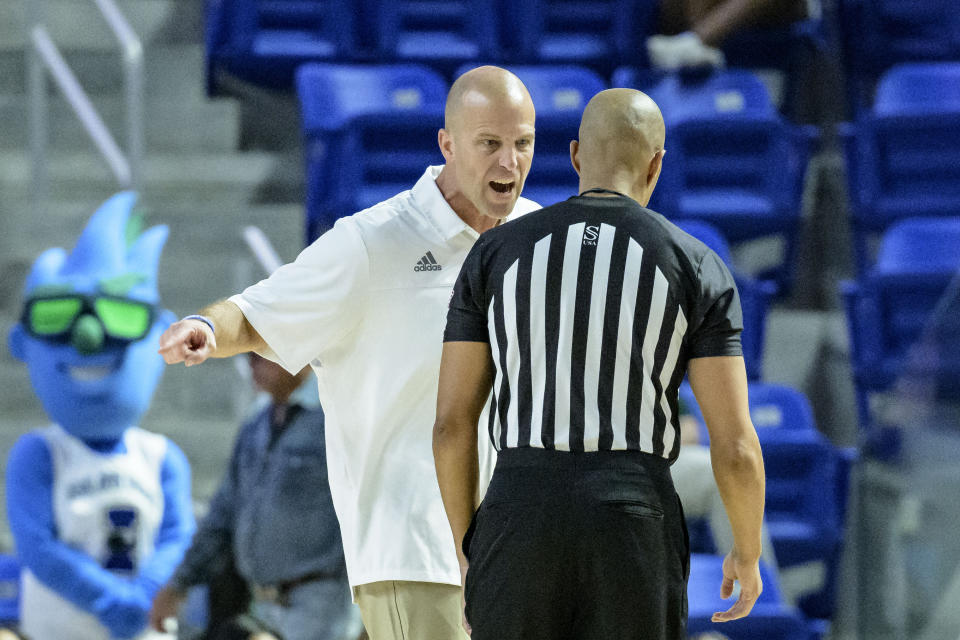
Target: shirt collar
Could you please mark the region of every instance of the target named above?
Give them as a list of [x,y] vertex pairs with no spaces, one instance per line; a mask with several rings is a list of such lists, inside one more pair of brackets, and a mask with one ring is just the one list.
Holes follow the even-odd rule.
[[466,231],[475,239],[479,235],[474,229],[465,223],[444,198],[436,182],[436,180],[444,166],[429,166],[425,172],[412,189],[412,196],[415,204],[439,233],[444,240],[449,240],[457,235]]

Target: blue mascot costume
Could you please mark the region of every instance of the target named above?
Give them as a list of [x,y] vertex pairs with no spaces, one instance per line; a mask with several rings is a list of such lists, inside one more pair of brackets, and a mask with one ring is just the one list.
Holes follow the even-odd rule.
[[8,518],[23,569],[21,600],[21,630],[32,640],[100,640],[170,636],[147,631],[147,618],[154,593],[167,581],[189,545],[195,526],[191,505],[189,464],[181,450],[166,438],[136,426],[149,404],[165,364],[157,352],[158,337],[175,318],[171,312],[158,307],[157,266],[169,230],[161,225],[140,234],[131,212],[137,195],[125,191],[109,199],[93,216],[70,254],[58,248],[45,251],[36,260],[26,282],[23,315],[8,337],[12,354],[27,365],[34,390],[54,424],[28,432],[17,441],[9,457],[6,474]]

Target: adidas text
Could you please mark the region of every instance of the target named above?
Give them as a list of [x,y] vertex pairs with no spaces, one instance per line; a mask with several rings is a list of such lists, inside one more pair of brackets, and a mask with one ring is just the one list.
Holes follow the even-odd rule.
[[414,272],[437,271],[442,270],[442,267],[434,257],[431,251],[427,251],[423,257],[417,262],[414,268]]

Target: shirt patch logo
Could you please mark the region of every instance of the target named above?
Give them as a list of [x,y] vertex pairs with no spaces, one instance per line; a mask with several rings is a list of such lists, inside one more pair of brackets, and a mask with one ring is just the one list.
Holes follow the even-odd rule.
[[439,271],[443,268],[436,260],[431,251],[427,251],[424,256],[420,259],[414,267],[415,272],[435,271]]
[[596,225],[592,226],[585,226],[582,245],[586,246],[596,246],[599,235],[599,226]]

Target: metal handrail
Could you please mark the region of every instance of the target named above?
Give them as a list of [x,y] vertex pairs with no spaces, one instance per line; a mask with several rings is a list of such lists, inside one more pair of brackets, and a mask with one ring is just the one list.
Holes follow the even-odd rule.
[[137,189],[141,186],[144,151],[143,110],[144,85],[143,80],[143,48],[140,40],[113,0],[93,0],[116,39],[122,51],[126,103],[127,153],[122,151],[48,33],[43,23],[43,3],[37,0],[26,0],[29,13],[28,36],[28,85],[30,100],[30,134],[33,165],[33,193],[37,210],[44,209],[48,187],[47,150],[49,138],[49,111],[45,70],[49,72],[97,148],[105,159],[122,189]]

